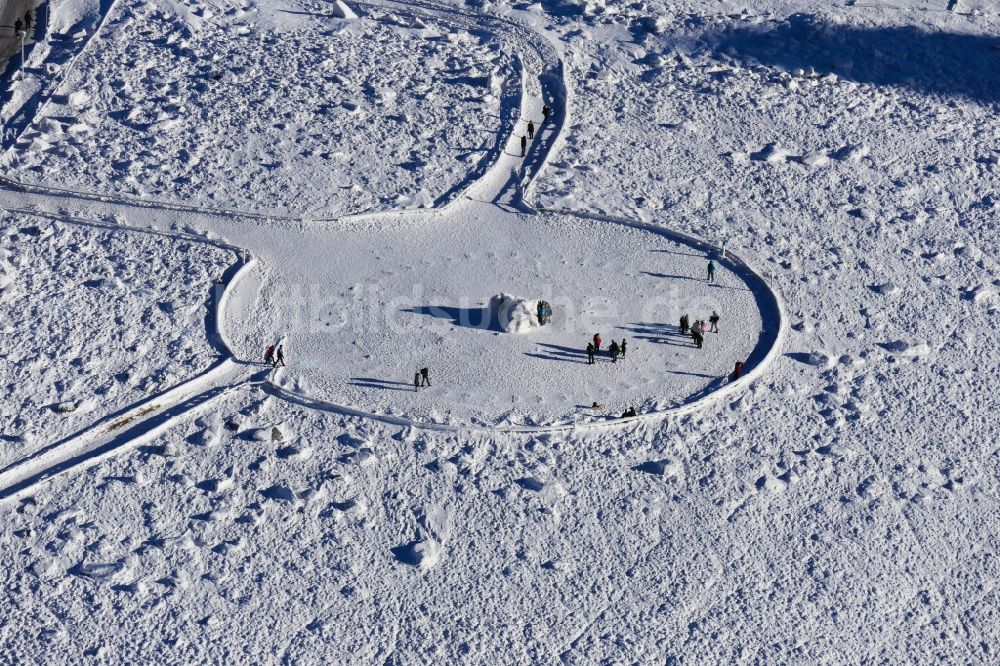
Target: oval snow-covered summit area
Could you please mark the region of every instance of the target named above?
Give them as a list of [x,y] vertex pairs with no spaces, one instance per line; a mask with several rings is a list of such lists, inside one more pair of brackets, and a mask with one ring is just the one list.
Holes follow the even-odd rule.
[[[554,214],[522,216],[489,205],[467,204],[451,215],[379,220],[377,224],[337,224],[335,245],[329,242],[330,228],[307,230],[295,245],[272,244],[264,251],[259,296],[233,299],[225,322],[242,358],[260,358],[265,345],[283,338],[288,367],[275,373],[274,383],[311,398],[374,413],[456,425],[544,425],[602,419],[634,406],[641,414],[682,404],[724,383],[736,360],[745,360],[758,343],[763,326],[752,289],[722,259],[715,284],[705,280],[709,256],[648,229]],[[522,335],[505,333],[490,320],[489,299],[500,293],[552,303],[552,324]],[[707,332],[703,350],[677,330],[681,314],[706,321],[714,310],[721,316],[720,333]],[[586,345],[597,332],[606,347],[614,340],[628,339],[626,356],[615,362],[604,352],[593,366],[587,365]],[[431,386],[414,390],[414,373],[429,367]]]

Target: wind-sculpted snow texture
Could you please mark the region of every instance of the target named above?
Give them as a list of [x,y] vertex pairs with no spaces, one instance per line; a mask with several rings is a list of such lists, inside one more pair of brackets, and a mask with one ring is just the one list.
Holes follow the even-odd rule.
[[493,151],[510,60],[492,36],[376,11],[364,19],[340,20],[326,3],[265,3],[217,12],[205,4],[121,2],[111,12],[100,39],[87,47],[65,82],[6,158],[13,177],[31,183],[211,207],[297,215],[330,216],[381,209],[429,206],[461,183]]
[[53,222],[49,219],[7,213],[0,224],[4,244],[0,256],[0,323],[4,341],[0,371],[0,416],[3,420],[0,467],[147,395],[153,395],[207,368],[218,358],[205,333],[215,283],[234,259],[232,253],[195,241]]
[[[716,503],[719,512],[701,528],[743,545],[721,558],[718,582],[691,615],[682,652],[707,661],[852,662],[995,661],[1000,631],[994,612],[996,496],[997,383],[998,239],[997,75],[1000,70],[996,10],[948,13],[944,3],[916,3],[913,10],[865,8],[777,8],[766,2],[742,8],[689,3],[657,22],[630,12],[570,20],[566,28],[577,114],[567,134],[567,148],[535,186],[540,202],[612,211],[690,230],[756,258],[785,299],[793,321],[786,354],[759,391],[717,414],[705,414],[715,433],[696,445],[716,463],[699,482],[703,501]],[[648,617],[637,608],[623,616],[608,613],[579,647],[583,663],[611,656],[618,638],[649,645]],[[593,37],[584,43],[569,37],[583,22]],[[609,24],[634,26],[628,38]],[[596,126],[614,125],[614,141]]]
[[[311,224],[186,213],[4,189],[1,196],[20,205],[71,206],[91,217],[125,213],[133,224],[168,226],[177,215],[255,252],[257,260],[227,300],[251,315],[227,332],[237,353],[259,359],[261,337],[287,333],[289,368],[270,374],[275,384],[226,384],[255,369],[236,362],[187,416],[179,404],[152,439],[101,460],[0,501],[0,642],[13,662],[154,662],[584,664],[996,663],[1000,645],[996,524],[1000,524],[996,329],[1000,313],[997,210],[997,3],[980,0],[899,0],[890,4],[777,2],[553,0],[529,5],[474,1],[460,7],[531,25],[561,56],[567,96],[554,101],[563,122],[554,145],[531,147],[548,160],[522,198],[490,175],[483,186],[501,206],[459,200],[445,211]],[[640,220],[716,242],[763,271],[774,308],[758,308],[762,327],[775,326],[780,294],[792,324],[778,358],[751,382],[731,384],[679,415],[544,432],[414,427],[405,414],[389,415],[391,387],[353,387],[387,403],[379,419],[292,393],[309,363],[320,368],[319,389],[346,390],[333,380],[370,352],[345,340],[342,359],[308,337],[337,319],[321,308],[295,321],[295,294],[277,287],[317,285],[319,303],[356,298],[337,262],[398,287],[418,267],[443,273],[486,256],[490,270],[460,269],[453,278],[485,299],[505,288],[529,298],[535,260],[498,285],[499,255],[504,224],[554,222],[551,256],[576,264],[564,273],[599,285],[645,265],[629,245],[591,252],[612,275],[595,279],[565,238],[586,228],[578,216],[529,214],[526,203],[555,210],[576,209]],[[416,308],[415,347],[449,351],[461,333],[448,330],[462,293],[441,291],[439,299],[375,302]],[[257,5],[190,3],[186,21],[238,20]],[[334,12],[334,4],[284,6],[268,2],[274,26],[311,25],[307,11]],[[515,378],[490,375],[420,390],[431,406],[436,390],[480,392]],[[682,289],[704,258],[680,257],[658,279]],[[400,237],[396,251],[419,250],[404,262],[377,244],[423,224],[425,237]],[[148,4],[136,10],[137,31],[162,24]],[[420,2],[421,21],[456,17],[433,3]],[[93,152],[96,174],[122,156]],[[574,244],[616,244],[619,236],[597,234]],[[422,57],[402,50],[394,53],[408,68]],[[389,199],[412,191],[386,180]],[[103,74],[79,69],[83,89]],[[386,162],[371,160],[361,171],[379,172]],[[442,93],[428,107],[457,103]],[[671,250],[706,247],[695,239]],[[627,361],[643,363],[638,344]],[[393,4],[402,23],[415,19]]]

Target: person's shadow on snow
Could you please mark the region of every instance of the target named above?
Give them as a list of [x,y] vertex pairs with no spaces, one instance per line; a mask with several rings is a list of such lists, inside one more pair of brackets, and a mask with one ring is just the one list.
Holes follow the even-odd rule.
[[[538,353],[526,352],[525,355],[534,358],[545,360],[552,360],[568,362],[586,363],[587,352],[585,348],[581,349],[546,343],[539,343],[538,346],[545,349],[546,353]],[[600,353],[598,356],[604,355]]]

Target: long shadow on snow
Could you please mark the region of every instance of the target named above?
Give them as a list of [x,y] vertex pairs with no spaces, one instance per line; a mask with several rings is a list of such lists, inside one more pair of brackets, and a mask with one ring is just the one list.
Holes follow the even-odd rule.
[[828,23],[818,16],[807,14],[795,14],[784,20],[704,36],[717,53],[725,53],[740,61],[755,61],[789,70],[814,68],[819,75],[832,73],[845,80],[880,86],[906,87],[920,93],[945,97],[963,97],[979,103],[994,104],[1000,101],[1000,37],[949,32],[929,32],[914,26],[861,27]]
[[384,390],[409,391],[412,387],[411,383],[373,378],[359,378],[351,378],[347,385],[363,388],[378,389]]
[[502,330],[495,318],[491,314],[490,309],[485,307],[475,308],[465,308],[445,306],[422,306],[411,308],[403,308],[401,312],[413,313],[448,320],[455,326],[498,332]]
[[616,327],[617,329],[629,332],[636,339],[653,343],[684,347],[693,347],[694,343],[689,335],[680,333],[678,325],[638,323]]

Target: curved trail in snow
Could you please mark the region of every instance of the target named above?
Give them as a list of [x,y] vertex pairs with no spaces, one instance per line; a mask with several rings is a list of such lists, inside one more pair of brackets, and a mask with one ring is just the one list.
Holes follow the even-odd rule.
[[[239,259],[224,276],[225,289],[214,298],[210,308],[214,329],[206,333],[224,358],[202,374],[171,389],[103,418],[92,426],[0,470],[0,503],[30,495],[42,484],[62,474],[81,470],[147,441],[194,414],[203,413],[218,399],[239,390],[259,388],[274,396],[303,407],[405,427],[452,433],[543,433],[583,431],[613,427],[630,427],[637,423],[682,416],[730,397],[761,377],[780,350],[787,328],[787,318],[781,298],[751,265],[729,252],[721,262],[750,286],[765,328],[747,360],[747,374],[735,382],[716,381],[678,407],[642,413],[634,418],[534,426],[502,425],[479,427],[426,422],[400,416],[379,414],[298,394],[271,383],[259,365],[236,359],[226,338],[224,320],[233,288],[254,263],[245,249],[190,234],[80,220],[60,215],[55,219],[128,232],[153,233],[211,243],[234,252]],[[527,213],[538,212],[524,196],[562,142],[564,128],[569,119],[571,101],[562,59],[549,40],[533,29],[514,20],[451,7],[424,0],[408,1],[357,2],[358,7],[380,11],[391,11],[480,30],[490,29],[519,56],[521,82],[517,117],[506,119],[493,150],[464,182],[438,199],[435,209],[372,212],[342,217],[337,221],[363,220],[378,217],[446,215],[468,200],[492,203]],[[45,200],[58,197],[141,208],[243,218],[263,222],[323,223],[332,219],[275,216],[252,212],[194,206],[21,183],[0,175],[0,185]],[[659,226],[623,218],[570,211],[542,211],[621,224],[654,233],[707,254],[723,257],[722,249],[703,240]],[[555,108],[551,123],[541,126],[524,159],[506,150],[527,117],[540,117],[543,103]],[[36,211],[25,209],[17,212],[39,215]]]
[[[431,208],[411,210],[380,209],[333,217],[273,213],[222,206],[205,206],[140,196],[81,190],[21,180],[0,173],[0,184],[21,192],[133,207],[210,215],[236,216],[265,221],[306,222],[325,222],[362,220],[377,216],[407,216],[442,212],[463,199],[472,199],[494,203],[509,190],[519,194],[536,178],[544,167],[564,128],[568,101],[568,93],[562,61],[554,46],[544,37],[531,28],[512,19],[455,8],[425,0],[410,2],[384,0],[380,2],[362,1],[351,4],[372,11],[391,11],[417,18],[443,22],[469,30],[487,31],[498,38],[505,48],[516,54],[518,81],[508,81],[504,86],[518,86],[511,109],[501,108],[501,125],[495,143],[478,164],[463,180],[438,197]],[[539,127],[539,137],[545,136],[548,140],[530,142],[525,159],[512,154],[515,131],[526,124],[525,117],[540,117],[543,103],[557,109],[548,125]],[[54,87],[35,114],[36,118],[45,110],[54,92]],[[74,64],[90,44],[89,40],[72,59]],[[28,122],[18,135],[18,139],[32,125]],[[6,162],[10,155],[9,149],[2,157]],[[106,22],[109,12],[102,18],[101,27]],[[521,201],[507,202],[517,206]]]
[[72,435],[38,450],[0,470],[0,503],[19,499],[31,494],[41,484],[67,473],[84,469],[147,442],[174,425],[208,409],[210,403],[235,391],[266,382],[266,373],[257,364],[236,360],[226,337],[221,317],[236,285],[255,262],[243,249],[223,242],[188,233],[126,226],[60,216],[42,214],[29,210],[7,209],[15,212],[54,219],[62,223],[101,229],[112,232],[154,235],[209,245],[233,253],[236,260],[223,274],[220,285],[208,298],[208,316],[205,323],[205,336],[220,358],[207,369],[171,388],[112,413]]

